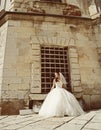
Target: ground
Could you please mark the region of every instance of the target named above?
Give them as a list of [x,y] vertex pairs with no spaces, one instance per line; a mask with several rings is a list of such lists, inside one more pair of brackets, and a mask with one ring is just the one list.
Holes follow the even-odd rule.
[[98,111],[93,111],[89,112],[84,115],[83,115],[76,117],[61,117],[47,118],[39,117],[38,114],[22,115],[24,116],[19,115],[9,116],[0,116],[0,130],[101,130],[101,110],[96,110]]

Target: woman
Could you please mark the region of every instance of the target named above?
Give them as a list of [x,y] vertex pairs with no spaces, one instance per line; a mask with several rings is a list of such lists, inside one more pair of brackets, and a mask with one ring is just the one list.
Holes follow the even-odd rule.
[[45,100],[42,105],[40,110],[39,113],[40,116],[50,117],[57,116],[66,116],[64,115],[73,116],[77,116],[83,114],[84,114],[84,112],[76,99],[73,94],[72,94],[65,89],[63,88],[66,87],[66,81],[64,77],[61,73],[57,72],[55,74],[55,79],[53,81],[53,85],[51,90],[48,94]]

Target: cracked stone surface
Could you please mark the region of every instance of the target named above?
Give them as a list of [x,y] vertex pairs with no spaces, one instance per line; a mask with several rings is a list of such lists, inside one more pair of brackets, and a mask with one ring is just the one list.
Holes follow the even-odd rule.
[[0,130],[68,130],[66,129],[71,130],[101,130],[101,110],[96,110],[98,111],[93,111],[89,112],[84,115],[83,115],[76,117],[67,117],[69,116],[63,117],[58,117],[48,118],[40,117],[36,114],[25,115],[21,116],[22,115],[8,116],[0,116]]

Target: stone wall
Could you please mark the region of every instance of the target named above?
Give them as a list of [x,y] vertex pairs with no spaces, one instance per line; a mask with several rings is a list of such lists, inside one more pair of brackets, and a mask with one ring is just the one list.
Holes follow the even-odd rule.
[[[31,0],[15,0],[9,1],[9,0],[5,3],[5,7],[3,3],[5,2],[3,1],[2,0],[1,9],[3,9],[3,8],[8,11],[20,12],[35,13],[44,13],[49,14],[64,15],[70,15],[81,16],[81,12],[79,7],[77,3],[76,5],[74,1],[74,5],[72,0],[72,4],[71,2],[59,2],[53,1],[55,2],[43,1],[39,1],[35,0],[37,1]],[[64,12],[65,9],[65,14]]]
[[[32,56],[31,52],[30,37],[34,30],[31,26],[32,22],[22,21],[16,21],[10,20],[8,21],[7,36],[6,41],[5,56],[4,69],[3,73],[2,90],[2,95],[3,107],[2,111],[6,114],[5,107],[7,107],[7,102],[9,107],[13,106],[16,107],[16,105],[14,106],[13,104],[17,104],[17,108],[18,107],[16,111],[18,111],[18,109],[20,109],[25,105],[24,102],[29,99],[28,98],[30,83],[30,79],[31,63],[31,56]],[[8,112],[9,114],[11,113],[9,112]],[[19,104],[20,101],[20,106]],[[24,98],[24,101],[23,100]]]
[[6,22],[0,29],[0,107],[1,105],[1,98],[2,84],[2,78],[3,72],[4,58],[5,50],[6,44],[7,32],[7,28],[8,22]]
[[[89,11],[89,6],[91,5],[92,1],[93,0],[62,0],[62,2],[59,2],[61,3],[55,1],[55,0],[51,2],[52,1],[31,0],[7,0],[6,2],[3,0],[1,0],[1,3],[0,10],[5,9],[6,11],[10,11],[25,12],[33,12],[33,9],[36,9],[32,7],[36,6],[34,5],[39,5],[37,6],[37,10],[41,10],[39,9],[45,10],[45,12],[51,14],[49,13],[56,14],[61,14],[59,15],[63,14],[63,11],[62,11],[66,6],[66,4],[73,5],[76,7],[79,7],[80,8],[79,12],[80,11],[82,12],[82,16],[87,17],[89,17],[90,16]],[[101,10],[100,5],[100,0],[95,0],[96,8],[97,6],[97,10],[100,14]],[[75,10],[74,8],[73,10]]]
[[[100,57],[101,53],[101,25],[98,23],[100,19],[93,20],[81,18],[56,16],[36,15],[27,14],[19,13],[7,13],[2,18],[2,22],[4,19],[6,23],[2,25],[2,28],[6,25],[5,32],[1,29],[0,34],[4,36],[4,40],[2,40],[3,48],[4,59],[3,68],[2,82],[1,86],[2,88],[1,92],[2,108],[2,114],[18,114],[19,112],[18,110],[23,108],[29,100],[29,95],[33,93],[38,94],[42,97],[43,96],[45,98],[43,94],[41,94],[41,74],[40,51],[40,45],[55,46],[68,46],[69,50],[70,69],[71,83],[72,91],[78,99],[82,99],[87,109],[97,108],[101,108],[101,99],[100,101],[101,93],[101,61]],[[40,97],[37,96],[38,101]],[[7,32],[7,37],[6,35]],[[6,48],[5,46],[6,43]]]
[[62,9],[67,5],[63,3],[57,3],[45,2],[33,1],[35,2],[29,1],[25,2],[27,1],[24,2],[12,2],[12,5],[10,9],[11,11],[26,12],[33,12],[31,13],[35,12],[35,10],[36,8],[36,11],[39,10],[38,12],[42,12],[40,11],[43,10],[46,12],[44,13],[53,14],[61,14],[59,15],[63,14],[62,11]]
[[83,89],[83,98],[85,101],[87,108],[91,109],[92,108],[97,108],[101,107],[101,99],[100,101],[101,95],[101,63],[100,57],[101,51],[101,41],[100,43],[101,37],[101,26],[100,24],[98,25],[86,28],[86,31],[82,32],[82,29],[80,33],[76,33],[78,50],[79,58],[80,69],[81,79],[81,85]]
[[51,13],[49,12],[56,14],[54,13],[58,14],[56,13],[61,14],[62,14],[62,9],[67,5],[63,2],[64,3],[54,2],[44,1],[30,0],[11,0],[13,1],[7,0],[6,4],[4,0],[2,0],[1,3],[1,9],[4,9],[8,11],[12,11],[23,12],[29,12],[30,10],[29,9],[33,8],[34,5],[38,5],[43,9],[45,9],[47,13]]
[[[64,23],[58,22],[55,25],[54,22],[50,16],[50,22],[46,20],[45,22],[42,16],[38,17],[38,18],[33,16],[34,20],[34,22],[32,21],[20,20],[14,21],[16,20],[8,20],[7,34],[6,43],[5,60],[3,69],[4,69],[3,73],[2,92],[2,114],[11,114],[12,107],[10,106],[16,107],[15,102],[17,104],[17,108],[14,108],[16,113],[18,113],[17,109],[21,109],[24,105],[24,101],[28,101],[29,94],[32,93],[41,93],[41,72],[40,67],[41,69],[40,56],[40,45],[48,45],[53,46],[51,45],[64,46],[68,46],[69,43],[72,47],[70,50],[70,56],[72,60],[71,62],[77,62],[77,56],[74,43],[74,41],[71,37],[66,38],[66,35],[71,35],[67,32],[64,32],[64,27],[65,27]],[[8,106],[11,110],[9,112],[9,108],[7,112],[7,108]],[[56,33],[57,35],[58,36],[54,37]],[[37,100],[40,98],[38,96]]]

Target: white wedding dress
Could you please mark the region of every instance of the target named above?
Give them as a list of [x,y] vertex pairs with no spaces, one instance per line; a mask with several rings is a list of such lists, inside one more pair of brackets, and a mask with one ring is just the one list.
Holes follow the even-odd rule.
[[52,89],[48,94],[42,105],[40,110],[39,111],[39,115],[42,116],[48,117],[59,116],[66,116],[64,115],[72,116],[76,116],[80,115],[85,113],[84,112],[83,110],[74,96],[74,95],[63,88],[62,87],[62,82],[60,81],[55,83],[56,88]]

